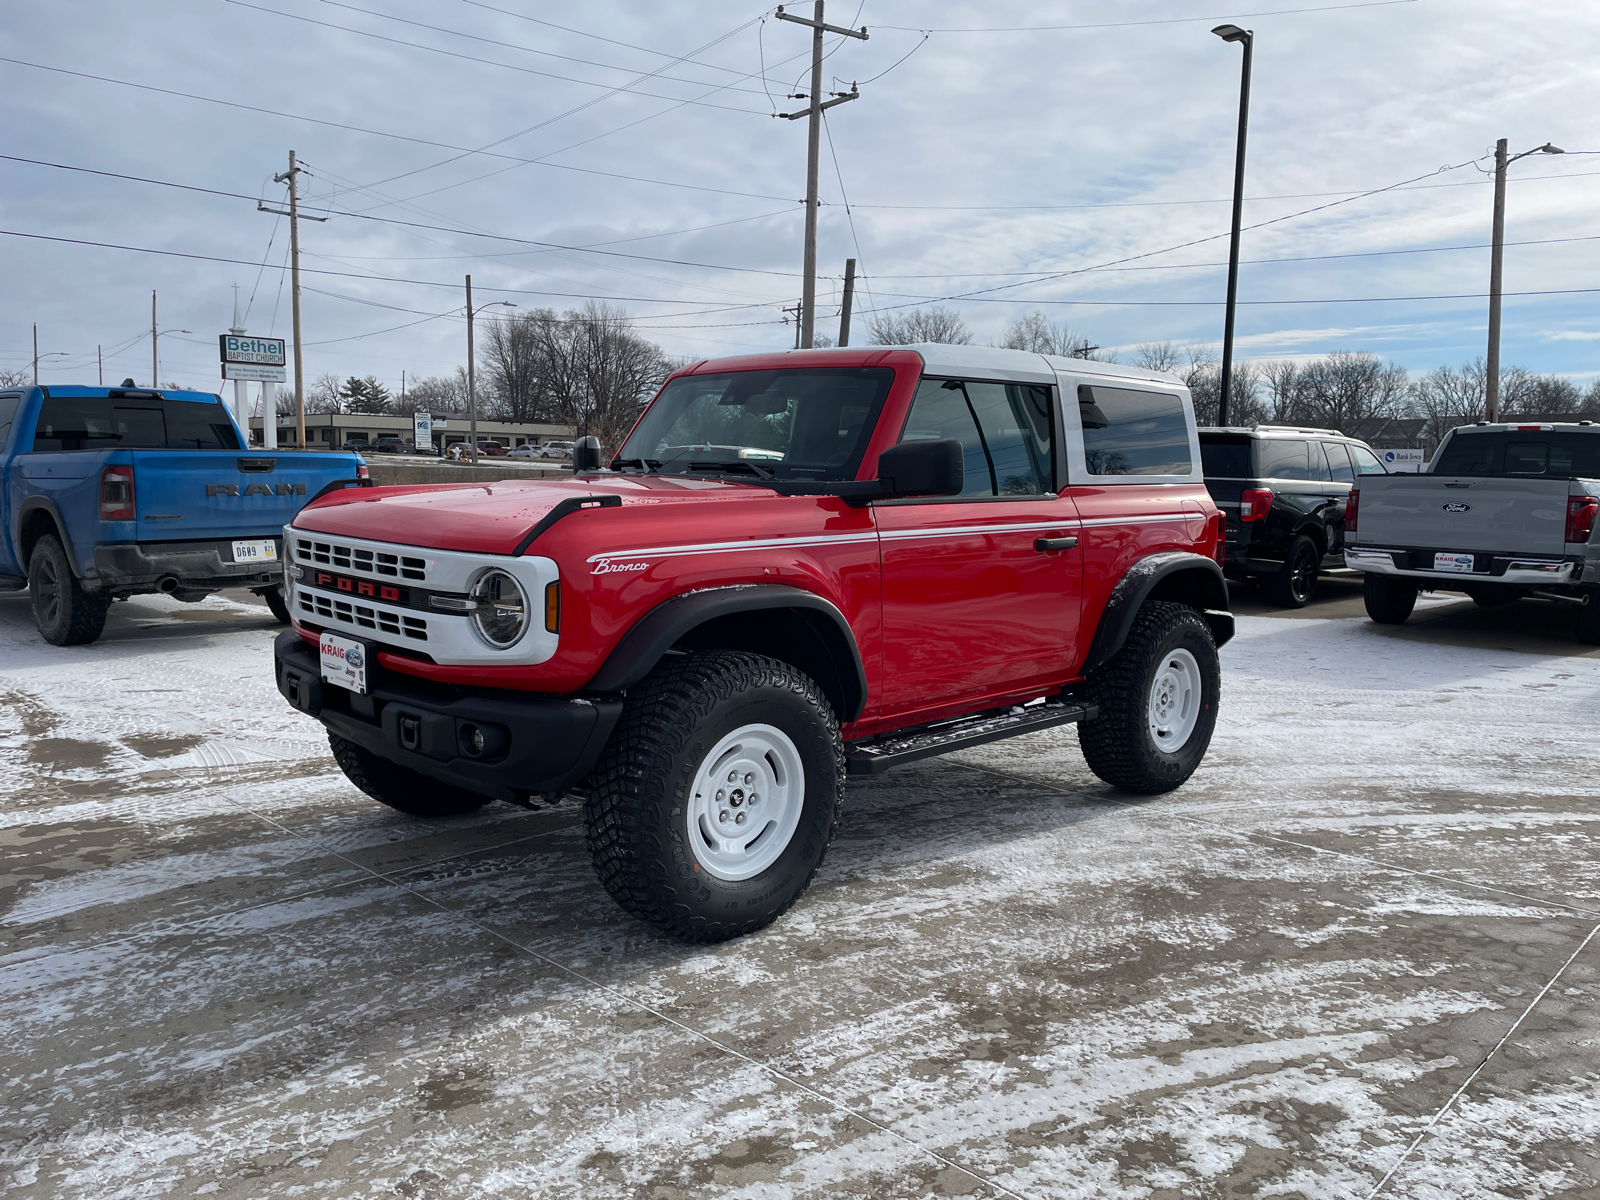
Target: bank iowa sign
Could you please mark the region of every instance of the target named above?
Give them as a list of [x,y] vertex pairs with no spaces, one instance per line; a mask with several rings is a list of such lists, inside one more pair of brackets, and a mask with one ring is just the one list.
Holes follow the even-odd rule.
[[284,339],[263,338],[244,335],[222,334],[219,338],[223,378],[228,379],[286,382],[286,344]]

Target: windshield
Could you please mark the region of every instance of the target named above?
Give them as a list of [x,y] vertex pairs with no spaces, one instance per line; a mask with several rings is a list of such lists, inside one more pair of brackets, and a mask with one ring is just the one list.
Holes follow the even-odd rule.
[[1456,434],[1441,451],[1431,468],[1433,474],[1454,476],[1572,478],[1600,479],[1600,430],[1591,433],[1572,431],[1502,431]]
[[618,454],[617,461],[642,460],[665,473],[712,471],[774,479],[852,481],[895,373],[890,368],[795,368],[685,376],[672,380],[657,397]]
[[33,447],[34,451],[66,451],[120,448],[146,449],[238,450],[240,446],[234,427],[220,401],[172,400],[152,395],[106,396],[108,397],[49,396],[44,399],[36,426]]

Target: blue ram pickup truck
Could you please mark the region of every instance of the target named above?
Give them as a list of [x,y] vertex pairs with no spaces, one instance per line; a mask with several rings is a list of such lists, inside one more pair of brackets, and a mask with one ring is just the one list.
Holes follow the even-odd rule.
[[366,465],[357,453],[252,449],[218,395],[189,391],[52,385],[0,391],[0,589],[29,588],[34,617],[45,640],[57,645],[87,644],[100,636],[111,601],[139,594],[165,593],[191,603],[225,587],[247,587],[263,597],[280,622],[289,622],[281,585],[281,529],[310,500],[330,488],[368,484]]

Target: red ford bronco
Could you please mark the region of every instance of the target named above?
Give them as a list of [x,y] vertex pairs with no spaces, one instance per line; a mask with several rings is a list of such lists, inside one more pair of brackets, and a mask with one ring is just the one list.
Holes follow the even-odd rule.
[[572,480],[346,489],[306,506],[284,532],[286,587],[295,626],[276,641],[276,683],[290,704],[327,725],[334,759],[354,784],[376,800],[421,817],[466,813],[497,799],[533,807],[575,790],[583,796],[588,844],[602,883],[626,911],[680,938],[714,942],[764,927],[798,899],[819,867],[840,815],[846,776],[1073,721],[1089,768],[1117,788],[1155,794],[1183,784],[1210,742],[1219,698],[1218,648],[1234,630],[1221,568],[1222,517],[1206,492],[1190,396],[1173,378],[1125,367],[1007,350],[928,345],[790,352],[699,362],[674,373],[606,469],[593,442],[577,447]]

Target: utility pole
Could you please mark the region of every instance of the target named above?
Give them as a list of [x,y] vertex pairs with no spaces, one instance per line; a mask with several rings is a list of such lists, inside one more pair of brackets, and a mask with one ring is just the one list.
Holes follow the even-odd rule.
[[1491,422],[1498,421],[1501,327],[1501,308],[1503,273],[1503,252],[1506,182],[1508,163],[1508,139],[1502,138],[1496,142],[1492,234],[1491,270],[1489,306],[1486,387],[1486,419]]
[[1502,138],[1496,142],[1494,196],[1492,226],[1492,245],[1486,380],[1486,419],[1491,422],[1499,420],[1499,397],[1501,314],[1506,184],[1508,167],[1513,163],[1532,154],[1560,154],[1564,151],[1550,143],[1508,158],[1508,139]]
[[1214,28],[1211,32],[1228,42],[1242,44],[1243,48],[1229,264],[1221,371],[1218,422],[1219,426],[1227,426],[1230,397],[1242,213],[1253,45],[1253,32],[1229,23]]
[[856,258],[848,258],[846,262],[841,309],[838,347],[848,347],[852,309],[856,264]]
[[785,315],[785,324],[790,313],[795,317],[795,349],[801,349],[801,317],[804,311],[804,303],[802,302],[793,307],[785,308],[781,310]]
[[305,420],[303,362],[301,334],[301,300],[298,223],[302,219],[325,222],[328,218],[310,217],[302,218],[298,211],[298,175],[307,171],[298,164],[296,152],[290,149],[288,156],[288,171],[274,175],[274,182],[287,183],[289,191],[289,208],[287,212],[269,207],[258,201],[258,211],[289,217],[290,227],[291,289],[292,295],[292,336],[294,347],[294,377],[297,448],[305,449]]
[[476,393],[475,388],[475,369],[473,311],[471,275],[465,276],[466,298],[469,398],[469,443],[471,460],[475,467],[478,462]]
[[814,0],[813,18],[809,20],[786,13],[781,5],[776,9],[776,19],[812,27],[812,59],[810,94],[793,94],[789,98],[809,99],[808,109],[800,112],[775,114],[783,119],[796,120],[803,116],[809,117],[802,311],[799,324],[800,348],[811,348],[813,344],[815,306],[819,155],[822,113],[827,109],[857,98],[860,94],[853,84],[850,93],[835,93],[834,98],[824,103],[821,98],[824,31],[866,41],[869,37],[864,26],[860,31],[824,24],[824,0]]
[[151,314],[152,355],[152,390],[159,390],[158,349],[157,314],[157,294],[154,289],[152,293]]
[[103,360],[102,347],[97,344],[97,380],[99,386],[103,386]]
[[33,323],[33,352],[32,367],[33,383],[36,387],[39,383],[38,364],[38,351],[37,324]]

